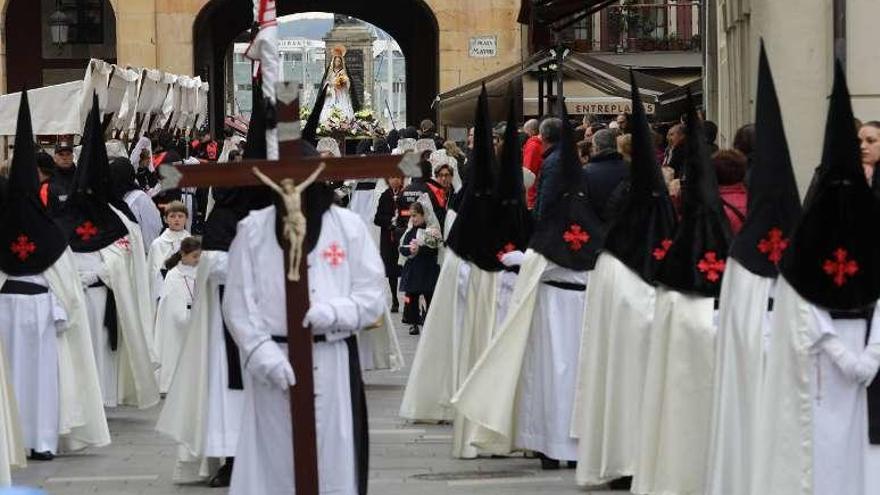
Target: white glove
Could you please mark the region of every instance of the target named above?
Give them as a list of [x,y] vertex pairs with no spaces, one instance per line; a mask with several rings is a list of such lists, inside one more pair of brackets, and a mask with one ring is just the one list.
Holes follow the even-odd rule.
[[322,334],[333,328],[336,322],[336,315],[332,306],[326,303],[316,303],[311,305],[305,316],[303,323],[303,327],[309,327],[317,334]]
[[500,259],[501,263],[507,267],[513,267],[520,266],[524,259],[524,253],[518,250],[514,250],[504,254]]
[[97,282],[99,279],[97,272],[80,272],[79,274],[81,283],[84,288],[86,288]]
[[880,361],[880,346],[876,345],[870,345],[859,355],[847,349],[838,337],[834,336],[826,336],[821,343],[821,348],[830,358],[841,371],[850,379],[866,386],[872,382],[877,372]]
[[278,388],[284,391],[296,384],[295,375],[289,362],[285,360],[285,361],[279,363],[269,371],[268,378],[269,383]]
[[252,351],[245,364],[246,369],[258,380],[267,385],[273,386],[285,391],[295,383],[295,378],[292,368],[284,351],[275,343],[268,339]]

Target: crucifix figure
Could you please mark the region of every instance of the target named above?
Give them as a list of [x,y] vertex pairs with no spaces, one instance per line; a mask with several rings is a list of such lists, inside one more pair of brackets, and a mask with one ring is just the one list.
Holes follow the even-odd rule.
[[[318,473],[315,406],[316,400],[314,370],[320,370],[328,348],[341,335],[351,335],[338,329],[347,326],[335,324],[321,329],[321,311],[315,310],[323,301],[309,290],[320,289],[325,277],[337,270],[358,269],[349,265],[362,256],[361,242],[355,239],[351,249],[345,249],[345,236],[338,236],[336,217],[351,216],[335,207],[323,215],[324,221],[321,230],[329,229],[327,238],[300,252],[313,249],[309,270],[302,267],[304,255],[297,255],[294,244],[301,243],[307,233],[301,227],[310,207],[307,196],[300,200],[298,193],[304,191],[309,183],[318,179],[330,181],[388,176],[398,167],[410,176],[417,168],[418,157],[413,153],[401,156],[346,157],[334,159],[303,156],[304,142],[295,139],[280,142],[280,160],[249,160],[244,162],[194,167],[164,168],[159,173],[172,182],[165,187],[235,187],[268,185],[281,194],[288,209],[283,225],[286,232],[281,244],[281,257],[274,246],[278,263],[299,271],[299,281],[285,277],[284,291],[286,300],[286,336],[282,337],[278,331],[271,334],[271,341],[259,341],[259,346],[277,348],[283,341],[287,346],[287,357],[295,376],[295,384],[290,389],[290,416],[293,434],[293,466],[296,494],[301,495],[318,495],[319,487],[335,477],[326,475],[320,486]],[[310,284],[308,276],[313,264],[321,266],[324,271]],[[285,111],[279,108],[279,126],[284,125],[284,115],[290,115],[289,120],[298,117],[298,111]],[[376,318],[365,313],[356,326],[368,326]],[[259,277],[277,279],[269,265]],[[227,284],[227,296],[233,291],[232,269]],[[279,90],[279,107],[285,105],[284,91]],[[324,378],[319,378],[325,395],[328,389]],[[242,469],[241,459],[236,458],[236,470]],[[358,479],[359,486],[366,487],[366,478]],[[335,320],[339,317],[331,310],[329,318]],[[297,206],[303,216],[298,221]],[[275,244],[271,240],[260,245]],[[343,344],[350,345],[351,336]]]
[[282,197],[286,211],[284,218],[284,235],[289,244],[288,261],[288,280],[295,282],[300,280],[299,268],[302,254],[302,244],[306,235],[307,223],[306,218],[302,211],[301,193],[314,182],[320,173],[324,170],[326,165],[322,162],[318,167],[305,181],[298,185],[291,178],[281,179],[280,184],[275,182],[260,171],[257,167],[253,167],[253,172],[263,183],[271,188]]

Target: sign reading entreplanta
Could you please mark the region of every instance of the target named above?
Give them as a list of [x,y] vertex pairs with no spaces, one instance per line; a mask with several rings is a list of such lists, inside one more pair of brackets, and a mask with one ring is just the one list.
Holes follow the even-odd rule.
[[493,35],[489,36],[482,36],[469,38],[469,56],[475,58],[488,58],[497,56],[497,36]]

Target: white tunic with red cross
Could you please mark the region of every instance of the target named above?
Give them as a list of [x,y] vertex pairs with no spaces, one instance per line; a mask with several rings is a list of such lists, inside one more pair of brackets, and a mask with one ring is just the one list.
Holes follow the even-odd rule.
[[[236,237],[229,249],[228,268],[223,311],[231,331],[241,350],[246,379],[243,418],[230,494],[270,494],[294,492],[290,410],[287,393],[271,385],[266,378],[266,363],[261,363],[256,350],[262,346],[276,346],[287,356],[286,345],[273,342],[271,337],[287,337],[287,323],[285,290],[286,274],[283,252],[276,238],[276,211],[274,206],[252,213],[239,224]],[[315,401],[320,492],[324,494],[355,495],[357,491],[349,367],[349,349],[345,341],[336,339],[370,326],[379,319],[385,308],[385,289],[384,266],[366,225],[355,213],[333,205],[322,217],[321,231],[316,247],[307,255],[310,302],[329,304],[333,309],[336,323],[326,336],[328,341],[316,342],[313,347]]]

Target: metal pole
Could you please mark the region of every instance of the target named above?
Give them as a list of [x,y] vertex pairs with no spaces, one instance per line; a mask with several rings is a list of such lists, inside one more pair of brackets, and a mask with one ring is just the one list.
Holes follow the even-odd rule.
[[544,78],[543,72],[539,68],[538,77],[538,118],[542,117],[544,114]]
[[565,48],[560,44],[557,48],[556,58],[557,70],[556,76],[557,82],[557,94],[561,105],[564,97],[563,78],[563,64]]

